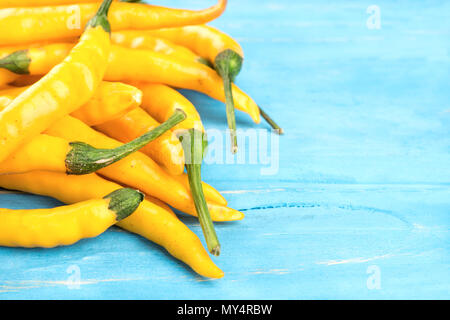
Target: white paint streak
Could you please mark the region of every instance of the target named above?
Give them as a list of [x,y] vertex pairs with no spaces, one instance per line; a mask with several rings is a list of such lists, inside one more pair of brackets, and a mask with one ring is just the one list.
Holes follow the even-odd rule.
[[262,274],[275,274],[282,275],[290,273],[291,272],[287,269],[270,269],[272,270],[268,270],[254,271],[249,273],[253,275]]
[[284,189],[279,188],[281,189],[268,189],[250,190],[236,190],[220,191],[220,193],[225,194],[244,194],[251,193],[260,194],[265,193],[280,192],[287,191]]
[[76,285],[78,286],[85,285],[89,285],[107,282],[137,281],[142,279],[105,279],[101,280],[89,279],[83,281],[75,282],[66,280],[62,281],[42,280],[33,280],[11,281],[3,281],[4,285],[0,285],[0,289],[5,289],[0,291],[1,292],[8,292],[21,290],[38,288],[52,286],[72,286]]
[[322,262],[318,262],[315,264],[322,264],[330,266],[330,265],[334,265],[352,263],[363,263],[375,260],[387,258],[394,256],[393,254],[387,254],[385,255],[372,257],[370,258],[364,258],[362,257],[354,258],[339,260],[333,260]]

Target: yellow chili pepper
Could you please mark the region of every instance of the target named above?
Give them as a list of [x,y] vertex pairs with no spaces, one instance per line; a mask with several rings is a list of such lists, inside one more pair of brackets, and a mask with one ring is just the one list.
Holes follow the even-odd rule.
[[[175,87],[189,89],[199,91],[221,101],[226,101],[222,78],[215,71],[205,65],[183,59],[177,58],[149,50],[131,49],[115,45],[113,45],[110,56],[107,70],[104,77],[105,80],[114,81],[122,81],[132,83],[141,81],[145,82],[162,83]],[[28,50],[22,51],[17,51],[21,54],[12,53],[11,55],[0,60],[0,68],[7,68],[11,71],[18,72],[18,61],[28,61],[21,65],[20,72],[25,73],[29,72],[31,64],[47,64],[39,59],[33,60],[29,59],[30,53],[34,48]],[[254,101],[234,84],[232,84],[232,88],[235,105],[237,109],[249,114],[256,123],[260,123],[260,112],[258,107]],[[66,44],[68,52],[72,44]],[[49,58],[42,57],[44,60]]]
[[[180,109],[186,113],[187,119],[172,129],[175,133],[180,130],[185,130],[194,129],[201,132],[205,131],[199,115],[193,104],[181,94],[177,91],[165,85],[140,82],[141,83],[133,83],[133,85],[139,88],[143,93],[143,98],[141,106],[146,112],[160,122],[165,121],[173,110]],[[216,189],[205,183],[201,183],[207,200],[224,206],[228,205],[226,200]],[[188,178],[186,174],[178,176],[174,176],[178,181],[184,184],[186,188],[190,188]]]
[[164,84],[140,82],[133,83],[133,85],[141,91],[143,95],[142,96],[141,108],[144,110],[158,121],[161,122],[165,121],[175,109],[181,109],[187,114],[187,119],[172,129],[173,131],[195,129],[204,132],[205,130],[201,120],[200,116],[195,107],[191,102],[176,90]]
[[[200,132],[205,132],[200,116],[192,103],[180,93],[172,88],[161,84],[147,83],[141,82],[132,84],[139,88],[143,94],[143,99],[140,107],[160,122],[166,121],[172,111],[176,109],[182,109],[187,115],[187,119],[172,129],[175,132],[193,129]],[[221,205],[226,206],[228,201],[216,190],[206,183],[202,184],[206,199]],[[187,175],[182,175],[176,178],[188,188],[189,188],[189,183]]]
[[[168,213],[174,217],[177,217],[175,213],[173,211],[167,204],[160,200],[154,197],[147,195],[145,195],[145,199],[150,202],[160,207],[166,211]],[[99,176],[98,177],[101,179]]]
[[[69,47],[66,43],[62,43],[40,42],[41,43],[25,44],[13,46],[0,47],[0,57],[3,61],[0,65],[2,68],[4,64],[4,69],[0,70],[0,84],[10,83],[20,78],[19,74],[31,74],[40,76],[46,74],[53,67],[58,64],[66,58],[73,46]],[[40,63],[30,64],[32,60],[36,61],[40,61]],[[12,53],[14,54],[11,57],[5,58]],[[25,51],[28,55],[22,55]],[[31,47],[34,50],[28,51]],[[14,70],[17,74],[13,74]],[[12,71],[6,70],[11,69]],[[15,58],[16,55],[18,59]]]
[[[102,81],[92,97],[86,104],[70,114],[91,126],[97,125],[120,117],[139,106],[142,100],[142,91],[133,86],[118,82],[110,82]],[[0,91],[0,111],[7,107],[16,97],[29,87],[10,87]]]
[[[122,117],[106,122],[95,127],[96,129],[105,134],[124,143],[126,143],[132,140],[159,125],[157,121],[140,108],[136,108]],[[141,151],[149,156],[158,163],[166,168],[171,175],[179,175],[183,173],[184,169],[184,151],[177,137],[171,132],[164,133],[164,135],[143,147]]]
[[[90,20],[79,42],[67,57],[44,77],[16,98],[7,108],[0,112],[0,163],[14,152],[23,143],[43,131],[59,118],[76,110],[91,98],[102,79],[107,66],[110,49],[109,26],[107,15],[111,0],[105,0],[94,18]],[[2,32],[1,34],[9,34],[9,32]]]
[[[198,25],[194,26],[189,26],[173,28],[169,28],[147,31],[153,36],[166,39],[176,44],[184,46],[190,49],[197,54],[206,59],[211,63],[223,80],[225,89],[229,98],[229,107],[227,110],[227,115],[231,126],[235,126],[235,121],[232,109],[234,109],[233,102],[233,97],[230,89],[230,85],[239,73],[242,67],[244,56],[242,48],[238,42],[228,35],[213,27],[205,25]],[[261,114],[264,118],[280,135],[283,131],[268,114],[259,107]]]
[[[105,79],[116,81],[142,81],[167,84],[171,86],[199,91],[221,101],[225,101],[225,94],[221,79],[214,70],[204,65],[183,59],[179,59],[149,50],[134,50],[113,45],[113,49],[110,56],[108,69],[105,75]],[[249,114],[256,123],[259,123],[260,119],[259,109],[253,100],[237,87],[233,84],[232,89],[236,104],[236,108]],[[126,64],[127,68],[122,67]]]
[[[27,43],[68,38],[79,36],[82,32],[82,28],[95,13],[100,6],[96,3],[47,7],[0,9],[0,30],[9,30],[0,34],[0,44],[5,45]],[[227,0],[219,0],[217,4],[204,10],[196,11],[177,9],[173,9],[145,4],[116,2],[112,4],[109,17],[113,31],[129,29],[151,29],[205,23],[214,19],[221,15],[226,8]]]
[[36,136],[30,141],[21,146],[17,151],[0,164],[0,174],[21,173],[36,170],[45,170],[62,172],[79,175],[91,173],[95,172],[116,162],[135,152],[167,131],[180,122],[184,120],[186,116],[182,110],[176,110],[170,119],[161,125],[145,133],[141,136],[125,144],[112,149],[97,149],[87,144],[80,142],[72,142],[70,143],[63,139],[42,134]]
[[[106,95],[105,97],[92,98],[90,102],[72,114],[84,122],[88,119],[88,122],[95,125],[100,124],[105,120],[116,118],[118,113],[113,109],[120,107],[113,103],[117,100],[109,96],[111,102],[104,100],[109,98]],[[24,164],[18,165],[13,164],[8,168],[5,166],[0,172],[4,172],[21,171],[17,168],[22,168],[22,171],[30,171],[33,167],[35,171],[39,166],[46,165],[41,170],[61,171],[63,168],[61,159],[67,154],[62,147],[59,147],[59,156],[54,155],[54,161],[50,161],[43,164],[37,157],[33,163],[28,161],[24,150],[20,153],[24,155]],[[206,183],[203,184],[206,199],[220,206],[227,206],[227,202],[223,196],[215,189]],[[0,111],[10,103],[23,88],[10,88],[0,91]],[[171,175],[172,179],[176,180],[180,183],[187,189],[189,189],[189,184],[187,176],[183,173],[182,175]],[[120,87],[120,83],[116,83],[102,82],[101,86],[109,87],[111,85]],[[29,148],[31,154],[36,156],[40,154],[39,149]],[[145,132],[140,130],[132,139],[122,142],[128,142]],[[189,109],[182,105],[179,106],[181,110],[189,112]],[[107,94],[107,90],[100,90],[95,94]],[[132,86],[128,86],[131,92],[138,89]],[[97,103],[93,103],[96,101],[105,101],[105,104]],[[145,154],[147,150],[145,146],[141,149]],[[123,130],[115,130],[118,135]],[[139,102],[142,96],[139,90]],[[139,126],[134,126],[131,128],[139,128]],[[39,147],[44,148],[45,144]],[[176,143],[180,144],[177,139]]]
[[[197,214],[192,196],[182,183],[179,182],[170,175],[150,158],[140,152],[136,152],[119,161],[98,171],[99,174],[115,181],[142,191],[163,201],[175,208],[183,212],[196,216]],[[80,141],[91,145],[98,148],[103,148],[112,149],[121,146],[121,143],[98,132],[73,117],[67,116],[55,123],[46,131],[47,134],[63,138],[69,141]],[[240,212],[230,208],[218,205],[214,203],[207,203],[212,216],[215,221],[232,221],[244,219],[244,215]]]
[[[95,129],[121,142],[126,143],[132,140],[160,124],[141,108],[136,108],[123,117],[95,126]],[[184,152],[180,143],[177,137],[166,133],[167,139],[160,142],[157,140],[143,147],[140,151],[164,166],[164,162],[171,164],[174,167],[171,169],[165,165],[172,178],[183,184],[185,188],[189,189],[189,184],[187,175],[183,173],[184,167]],[[206,199],[222,206],[226,206],[227,202],[220,193],[208,184],[203,183]],[[174,129],[190,118],[188,113],[185,120],[172,129]],[[173,159],[165,159],[167,154],[174,155]],[[186,110],[182,105],[178,105],[180,110],[183,110],[186,114]],[[169,152],[164,152],[164,150],[169,150]],[[156,142],[158,144],[151,145]]]
[[234,40],[230,36],[211,26],[205,25],[195,25],[190,26],[170,28],[166,28],[155,30],[149,30],[148,33],[156,37],[167,39],[174,43],[188,48],[199,55],[207,59],[214,64],[219,55],[227,50],[230,50],[236,53],[240,57],[236,57],[235,65],[239,70],[239,65],[241,65],[244,55],[242,48],[239,43]]
[[[171,213],[147,200],[144,200],[132,215],[117,224],[121,228],[140,235],[164,247],[171,255],[187,264],[200,275],[213,278],[221,278],[224,274],[211,260],[197,236]],[[53,197],[68,204],[97,198],[112,191],[116,190],[119,186],[112,182],[101,178],[95,174],[80,176],[70,176],[58,173],[37,171],[24,174],[4,176],[0,176],[0,187]]]
[[84,3],[100,2],[101,1],[91,0],[0,0],[0,8],[21,7],[37,7],[42,6],[61,5],[65,4]]
[[3,86],[9,83],[11,83],[20,77],[19,75],[14,73],[7,70],[0,70],[0,86]]
[[243,52],[241,47],[236,41],[228,41],[229,37],[222,36],[223,34],[218,32],[218,30],[208,26],[203,25],[201,26],[191,26],[153,30],[148,33],[158,37],[168,39],[173,42],[189,48],[212,63],[223,80],[224,89],[225,93],[228,125],[230,129],[232,146],[232,151],[234,154],[237,150],[236,123],[234,109],[234,101],[232,91],[232,82],[241,69],[243,60]]
[[143,200],[145,196],[136,190],[126,188],[115,191],[102,199],[89,200],[72,205],[51,209],[19,210],[0,209],[0,246],[17,247],[43,247],[48,248],[65,245],[71,245],[82,239],[96,237],[116,223],[132,214]]
[[141,84],[145,99],[144,109],[156,110],[154,114],[160,114],[160,117],[165,117],[165,111],[173,108],[176,106],[184,106],[184,108],[189,114],[188,118],[192,119],[189,126],[178,128],[177,133],[184,148],[186,159],[186,166],[188,177],[189,186],[194,199],[199,218],[206,240],[210,252],[216,255],[220,255],[220,246],[208,208],[205,198],[203,186],[201,184],[201,164],[203,160],[203,156],[206,151],[207,141],[203,126],[201,124],[200,117],[191,103],[179,93],[173,89],[163,85]]
[[[100,2],[103,0],[0,0],[0,8],[23,7],[35,7],[46,6],[65,5],[70,4],[91,3]],[[141,0],[118,0],[116,1],[129,2],[138,2]]]
[[91,127],[120,117],[141,105],[142,97],[142,93],[140,90],[133,86],[118,82],[109,82],[103,81],[100,85],[92,98],[84,105],[82,107],[71,113],[72,116],[79,119]]
[[128,30],[124,31],[112,32],[111,39],[112,43],[118,45],[133,49],[139,49],[150,50],[178,58],[201,63],[208,64],[207,60],[197,55],[186,47],[175,44],[168,40],[151,36],[146,30]]
[[[228,204],[227,200],[220,194],[220,192],[210,185],[204,182],[202,182],[202,187],[204,191],[205,197],[207,199],[208,205],[216,204],[217,205],[224,207],[226,207]],[[189,179],[187,174],[183,173],[182,175],[172,175],[171,177],[175,180],[176,180],[185,187],[185,189],[189,190],[190,188]]]

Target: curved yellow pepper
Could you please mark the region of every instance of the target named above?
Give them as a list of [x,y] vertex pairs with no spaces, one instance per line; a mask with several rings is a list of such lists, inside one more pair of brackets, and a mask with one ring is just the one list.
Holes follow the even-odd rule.
[[[196,216],[197,214],[191,193],[184,185],[170,175],[150,158],[140,152],[136,152],[119,161],[98,171],[98,173],[116,181],[140,190],[147,194],[154,196],[175,208],[183,212]],[[46,131],[47,134],[63,138],[69,141],[78,140],[99,148],[113,149],[123,144],[98,132],[86,125],[82,122],[70,116],[67,116],[55,123]],[[216,221],[232,221],[244,219],[244,214],[236,210],[213,203],[208,202],[212,218]]]
[[[42,170],[64,172],[64,159],[69,149],[68,140],[58,141],[47,136],[38,139],[47,143],[29,143],[18,152],[12,155],[11,159],[7,159],[8,164],[4,161],[0,169],[0,174],[16,172],[14,173],[27,172],[33,170]],[[122,111],[120,106],[114,103],[118,99],[114,98],[114,92],[108,97],[106,90],[98,90],[94,98],[99,94],[101,95],[92,99],[85,105],[72,114],[77,116],[81,120],[86,123],[87,118],[91,124],[99,124],[108,119],[113,119],[117,117],[117,113]],[[206,199],[220,206],[227,206],[227,201],[215,188],[203,182],[202,184],[204,189]],[[0,91],[0,110],[6,107],[16,96],[20,88],[11,88]],[[188,176],[184,173],[180,175],[170,175],[170,178],[175,180],[189,190]],[[50,154],[54,155],[48,161],[41,161],[41,157]],[[101,86],[105,86],[105,89],[111,84],[122,85],[119,83],[102,82]],[[123,84],[123,86],[129,87],[132,94],[137,88]],[[141,100],[141,93],[139,90],[139,99],[132,103],[132,107]],[[149,155],[147,146],[140,151]],[[182,105],[179,105],[183,111],[190,111]],[[121,130],[117,130],[115,134],[120,134]],[[187,117],[192,117],[191,112]],[[100,101],[104,103],[94,103]],[[120,110],[114,110],[115,107]],[[138,137],[137,134],[133,139]]]
[[[46,7],[24,8],[9,8],[0,10],[0,30],[4,30],[0,34],[0,44],[4,45],[36,42],[46,40],[64,39],[79,36],[82,32],[82,28],[95,13],[99,7],[98,3],[81,4]],[[209,8],[197,11],[169,8],[144,4],[117,2],[112,4],[109,16],[112,30],[137,29],[154,29],[174,26],[191,25],[205,23],[214,19],[221,15],[226,8],[227,0],[219,0],[217,4]]]
[[4,161],[0,163],[0,174],[21,173],[36,170],[45,170],[61,172],[80,175],[95,172],[116,162],[126,157],[130,154],[140,149],[148,143],[154,140],[172,128],[186,117],[183,111],[177,110],[170,119],[157,127],[151,129],[135,139],[124,144],[111,149],[97,149],[87,144],[80,142],[69,142],[65,139],[41,134],[36,136],[28,142],[23,145],[14,153]]
[[19,7],[35,7],[44,6],[61,5],[65,4],[84,3],[101,2],[98,0],[0,0],[0,8]]
[[[136,49],[132,49],[116,45],[112,45],[108,66],[104,79],[110,81],[121,81],[129,83],[142,82],[161,83],[175,87],[194,90],[201,92],[215,99],[226,102],[225,92],[222,78],[212,69],[204,64],[168,55],[150,50]],[[240,110],[248,114],[256,124],[260,122],[260,113],[259,108],[250,96],[249,96],[233,83],[232,85],[232,92],[236,109]],[[33,64],[40,65],[47,65],[46,59],[54,60],[47,55],[34,60],[30,59],[28,64],[24,66],[23,71],[29,70],[33,69]],[[33,55],[30,53],[36,49],[31,47],[28,51],[19,51],[22,60]],[[0,81],[3,77],[7,78],[11,76],[10,70],[0,70]],[[72,45],[71,43],[66,43],[66,49],[68,53]],[[2,61],[0,61],[0,67],[5,68],[8,66],[2,65]],[[0,84],[7,84],[8,82],[0,82]],[[38,69],[41,67],[37,66],[34,69]]]
[[[154,119],[142,109],[138,107],[122,116],[96,126],[95,129],[107,135],[124,143],[126,143],[134,139],[161,124]],[[159,164],[165,167],[170,174],[175,175],[181,175],[184,170],[184,151],[177,137],[171,131],[166,133],[161,137],[148,144],[139,151],[146,154]]]
[[161,53],[178,58],[184,59],[195,62],[206,63],[205,59],[199,56],[184,46],[177,45],[167,39],[154,37],[145,30],[125,30],[125,31],[112,32],[111,39],[112,43],[118,45],[133,49],[141,49],[150,50]]
[[[110,48],[109,26],[107,18],[107,13],[112,0],[105,0],[96,15],[89,23],[79,42],[65,59],[40,80],[17,97],[7,108],[0,112],[0,163],[20,147],[25,141],[42,132],[58,119],[78,109],[92,97],[106,70]],[[0,29],[9,31],[0,34],[9,34],[12,29]]]
[[200,56],[208,59],[211,63],[215,63],[217,56],[222,52],[226,50],[231,50],[235,52],[243,58],[244,57],[244,53],[239,43],[235,41],[229,36],[215,28],[207,25],[193,25],[189,26],[170,28],[166,28],[146,31],[146,33],[155,37],[166,39],[174,43],[188,48]]
[[[78,109],[70,114],[90,126],[94,126],[120,117],[137,107],[142,103],[142,91],[133,86],[118,82],[110,82],[102,81],[90,100]],[[0,90],[0,111],[7,107],[17,96],[29,87],[13,87]]]
[[158,121],[163,123],[168,118],[173,110],[177,109],[181,109],[187,114],[187,119],[172,129],[175,131],[185,129],[185,130],[194,129],[203,132],[205,132],[200,116],[195,107],[191,102],[175,89],[163,84],[153,83],[137,82],[132,85],[140,89],[143,94],[141,108],[143,109]]
[[143,199],[143,195],[136,190],[128,189],[120,189],[101,199],[89,200],[72,205],[49,209],[21,210],[0,209],[0,246],[19,247],[43,247],[48,248],[73,244],[84,238],[89,238],[98,236],[117,222],[127,217],[135,211]]
[[[171,255],[187,264],[200,275],[213,278],[222,278],[224,274],[213,262],[204,248],[199,238],[172,213],[145,199],[132,215],[118,223],[120,227],[144,237],[164,247]],[[53,197],[68,204],[97,198],[118,188],[117,184],[101,178],[95,174],[80,176],[70,176],[58,173],[37,171],[24,174],[0,176],[0,187]]]

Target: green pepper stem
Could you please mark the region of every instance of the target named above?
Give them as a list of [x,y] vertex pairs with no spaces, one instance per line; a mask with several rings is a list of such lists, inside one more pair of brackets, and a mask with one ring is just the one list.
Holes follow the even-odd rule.
[[144,195],[140,192],[136,190],[128,188],[123,188],[118,190],[117,190],[104,197],[104,199],[110,199],[108,209],[116,213],[116,220],[119,221],[124,219],[133,213],[134,213],[144,199]]
[[231,140],[231,151],[233,154],[237,152],[238,148],[237,141],[236,128],[235,109],[234,100],[232,92],[232,84],[235,78],[239,73],[242,67],[243,59],[239,54],[232,50],[228,49],[218,54],[215,59],[214,63],[215,69],[219,75],[223,80],[225,97],[226,105],[226,110],[228,126],[230,130]]
[[210,62],[211,61],[203,57],[198,57],[197,60],[197,62],[206,66],[210,68],[214,69],[214,65]]
[[284,130],[265,112],[262,108],[258,106],[259,110],[261,115],[274,130],[276,132],[280,135],[284,134]]
[[201,183],[201,165],[197,164],[187,164],[186,167],[190,186],[192,195],[194,199],[195,206],[198,214],[199,221],[203,231],[208,248],[212,255],[219,256],[220,254],[220,244],[216,233],[214,227],[204,195],[203,190]]
[[70,145],[72,148],[67,155],[65,163],[66,163],[67,174],[81,175],[95,172],[120,160],[132,153],[140,149],[150,142],[154,140],[181,122],[186,118],[186,113],[178,108],[169,119],[159,126],[132,141],[114,149],[98,149],[82,142],[71,142]]
[[202,132],[191,128],[190,130],[184,131],[179,137],[185,153],[186,161],[186,168],[190,187],[200,224],[201,225],[207,246],[210,253],[216,256],[220,256],[220,245],[214,226],[204,195],[201,176],[201,164],[203,160],[203,156],[207,147],[207,140],[205,134]]
[[88,22],[86,27],[89,27],[94,28],[98,26],[101,26],[105,31],[106,32],[110,33],[111,31],[110,23],[109,23],[107,15],[112,2],[112,0],[104,0],[100,6],[95,16]]
[[227,121],[230,131],[231,147],[231,151],[233,154],[237,153],[238,149],[237,139],[236,126],[235,110],[234,101],[232,93],[232,82],[228,76],[222,77],[224,85],[225,98],[226,102],[226,109]]
[[31,61],[31,59],[28,54],[28,50],[18,50],[0,59],[0,68],[3,68],[17,74],[29,74],[29,68]]

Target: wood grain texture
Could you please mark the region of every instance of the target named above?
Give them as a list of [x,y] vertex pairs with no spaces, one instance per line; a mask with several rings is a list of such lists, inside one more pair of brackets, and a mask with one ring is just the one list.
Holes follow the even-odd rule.
[[[0,299],[259,299],[448,299],[450,290],[450,248],[449,243],[450,179],[450,46],[449,2],[443,1],[377,1],[381,14],[381,29],[367,29],[368,4],[351,1],[231,1],[226,14],[213,24],[239,39],[247,57],[237,83],[281,123],[287,134],[279,139],[279,169],[276,175],[260,175],[266,164],[208,164],[204,169],[205,180],[223,191],[231,206],[244,212],[247,218],[241,222],[216,224],[223,248],[221,258],[213,258],[226,274],[223,280],[210,280],[199,277],[155,245],[139,237],[114,228],[97,238],[83,241],[70,247],[42,250],[0,248]],[[208,129],[226,129],[225,108],[222,104],[197,93],[181,90],[196,105]],[[60,204],[55,200],[37,196],[0,192],[1,207],[16,208],[52,207]],[[213,1],[174,1],[163,3],[175,7],[202,8]],[[237,112],[238,127],[245,130],[255,127],[244,114]],[[180,215],[189,227],[201,237],[201,227],[194,218]],[[374,289],[370,284],[375,269],[379,274],[380,289]],[[80,281],[75,285],[71,281],[79,270]],[[229,148],[223,147],[224,157]]]

